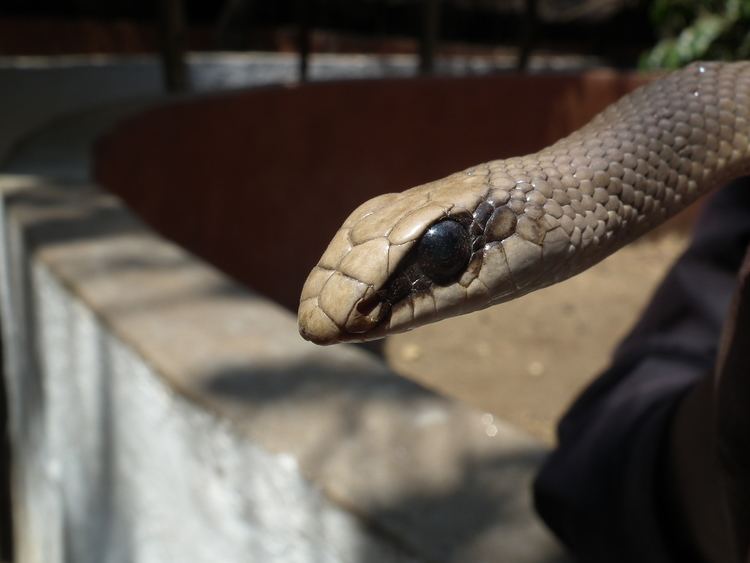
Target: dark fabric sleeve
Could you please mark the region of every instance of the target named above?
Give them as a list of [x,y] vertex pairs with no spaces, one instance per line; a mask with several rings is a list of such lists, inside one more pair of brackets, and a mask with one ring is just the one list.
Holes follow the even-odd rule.
[[617,349],[610,368],[593,382],[571,407],[558,426],[558,445],[545,462],[533,486],[537,512],[581,562],[684,562],[679,546],[659,515],[664,512],[657,482],[667,428],[679,399],[701,379],[710,375],[714,364],[720,334],[736,282],[736,275],[750,239],[750,184],[745,178],[717,192],[707,204],[698,223],[692,244],[665,278],[639,322]]

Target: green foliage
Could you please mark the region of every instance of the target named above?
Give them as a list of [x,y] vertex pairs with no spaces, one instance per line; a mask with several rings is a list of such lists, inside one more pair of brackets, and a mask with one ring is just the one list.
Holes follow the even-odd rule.
[[641,57],[640,66],[645,69],[668,68],[677,68],[697,59],[730,60],[750,58],[750,0],[654,0],[651,9],[651,18],[661,38],[655,46]]

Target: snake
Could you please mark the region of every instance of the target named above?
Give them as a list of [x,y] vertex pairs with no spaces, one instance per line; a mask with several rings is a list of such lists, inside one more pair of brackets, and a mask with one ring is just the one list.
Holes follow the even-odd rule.
[[572,134],[533,154],[487,162],[407,190],[379,195],[356,208],[342,224],[303,285],[298,312],[298,329],[303,338],[321,345],[371,340],[515,299],[580,273],[651,230],[705,194],[735,178],[750,173],[750,62],[696,62],[656,79],[622,97]]

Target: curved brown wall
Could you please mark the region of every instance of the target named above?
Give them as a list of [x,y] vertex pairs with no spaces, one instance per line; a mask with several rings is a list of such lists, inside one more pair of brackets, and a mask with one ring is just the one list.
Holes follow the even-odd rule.
[[486,160],[535,151],[576,128],[609,103],[645,80],[641,77],[599,72],[582,75],[474,77],[318,83],[300,86],[280,86],[191,99],[147,111],[120,124],[98,143],[95,159],[95,179],[120,197],[157,230],[255,289],[294,309],[303,280],[348,212],[365,199],[386,191],[399,191]]

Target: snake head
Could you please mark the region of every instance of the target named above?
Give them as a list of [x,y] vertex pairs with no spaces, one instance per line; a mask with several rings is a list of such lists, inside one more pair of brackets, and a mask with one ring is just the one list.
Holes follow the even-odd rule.
[[391,333],[402,332],[427,323],[475,310],[518,296],[538,287],[534,282],[542,271],[542,246],[550,227],[539,217],[532,219],[526,211],[528,204],[512,206],[508,187],[490,185],[489,165],[483,165],[401,193],[381,195],[363,204],[350,215],[338,231],[304,285],[298,315],[300,333],[305,338],[319,344],[377,339]]

